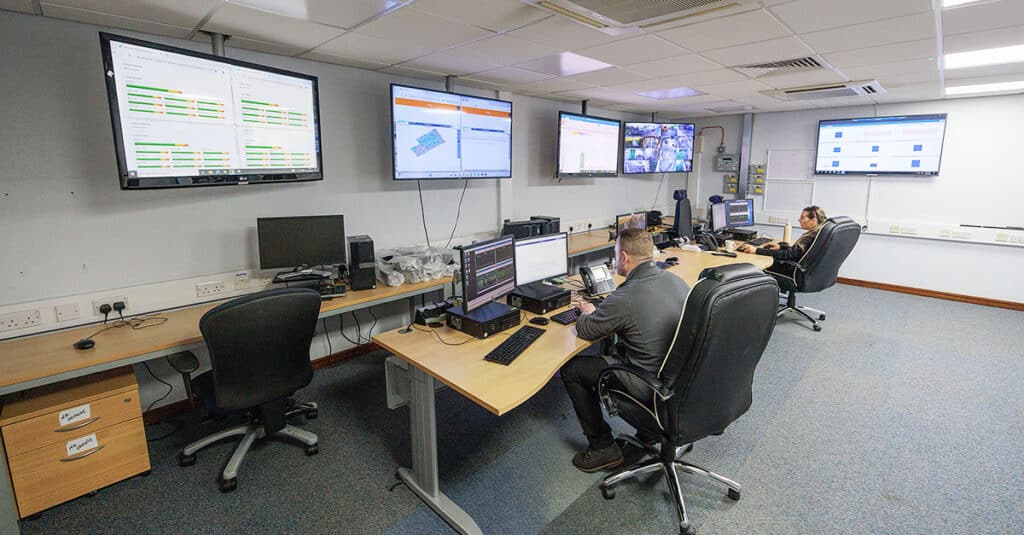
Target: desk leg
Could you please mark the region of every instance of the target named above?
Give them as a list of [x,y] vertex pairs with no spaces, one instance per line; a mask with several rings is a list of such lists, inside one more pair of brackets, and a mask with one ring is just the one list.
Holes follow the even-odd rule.
[[415,366],[410,366],[411,378],[409,403],[412,459],[412,470],[400,466],[396,475],[427,505],[456,531],[463,534],[482,534],[480,528],[468,514],[439,490],[436,430],[435,395],[435,387],[433,378]]
[[19,523],[19,517],[12,485],[7,457],[2,440],[0,440],[0,534],[4,535],[11,534],[17,534],[20,532]]

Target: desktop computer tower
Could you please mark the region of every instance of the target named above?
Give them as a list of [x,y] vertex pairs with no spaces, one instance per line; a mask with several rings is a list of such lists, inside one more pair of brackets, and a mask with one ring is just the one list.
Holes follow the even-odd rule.
[[531,216],[530,220],[540,224],[540,234],[543,235],[556,233],[560,233],[560,218],[549,216]]
[[349,236],[349,244],[350,286],[352,290],[361,290],[372,289],[376,287],[376,270],[373,241],[368,235]]
[[542,222],[538,221],[512,221],[506,220],[503,226],[502,235],[511,235],[517,238],[526,238],[543,234],[542,229]]

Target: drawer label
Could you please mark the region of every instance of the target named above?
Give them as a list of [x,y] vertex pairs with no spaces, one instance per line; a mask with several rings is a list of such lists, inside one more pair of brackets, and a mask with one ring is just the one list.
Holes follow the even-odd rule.
[[90,404],[79,405],[59,412],[59,426],[62,427],[91,418],[91,408]]
[[91,434],[66,442],[67,455],[69,457],[82,452],[97,448],[99,445],[96,434]]

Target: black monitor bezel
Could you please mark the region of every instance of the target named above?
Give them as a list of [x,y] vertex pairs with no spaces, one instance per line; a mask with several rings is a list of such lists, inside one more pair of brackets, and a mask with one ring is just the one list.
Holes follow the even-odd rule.
[[694,131],[691,141],[691,158],[688,160],[690,169],[685,171],[665,171],[643,172],[629,172],[625,170],[625,131],[629,125],[690,125],[695,130],[695,123],[681,122],[665,122],[643,121],[622,121],[622,148],[620,152],[622,153],[622,159],[621,166],[623,175],[658,174],[691,173],[693,168],[693,146],[696,136],[696,132]]
[[[941,173],[942,159],[945,146],[945,136],[948,125],[948,113],[936,113],[934,114],[920,114],[873,117],[855,117],[819,120],[815,143],[814,168],[813,172],[815,176],[863,176],[888,175],[926,177],[937,176]],[[938,168],[933,172],[891,171],[854,171],[832,172],[822,171],[817,168],[818,154],[822,124],[826,122],[837,122],[870,119],[877,119],[881,120],[901,118],[905,119],[922,117],[943,117],[943,124],[942,147],[940,151]]]
[[[229,58],[103,32],[99,32],[107,97],[110,110],[120,186],[122,190],[144,190],[220,186],[249,185],[323,181],[323,146],[321,128],[318,83],[318,77]],[[113,75],[113,66],[110,42],[119,42],[153,49],[291,77],[306,79],[312,82],[317,160],[318,171],[307,173],[278,173],[270,174],[248,173],[225,175],[199,175],[172,177],[154,177],[160,179],[177,181],[188,180],[192,183],[133,185],[128,184],[132,180],[128,175],[123,136],[117,99],[117,88]],[[207,182],[215,178],[218,182]]]
[[[515,276],[518,277],[519,272],[518,267],[518,260],[515,259],[516,247],[519,242],[529,241],[547,238],[554,236],[560,235],[564,236],[564,240],[566,255],[566,272],[539,279],[539,281],[552,278],[567,276],[569,273],[569,263],[570,265],[568,250],[568,232],[558,232],[523,238],[514,238],[513,247],[514,264],[516,265],[514,269]],[[518,280],[515,281],[517,287],[535,283],[538,281],[532,281],[520,284]]]
[[[503,179],[512,178],[513,168],[513,155],[514,123],[513,102],[504,100],[473,95],[395,83],[391,83],[389,93],[389,113],[391,133],[391,149],[392,177],[393,181],[436,180],[458,180]],[[466,177],[411,177],[397,178],[396,161],[394,103],[394,95],[395,87],[427,91],[435,93],[453,95],[496,102],[507,103],[509,107],[510,121],[510,130],[511,134],[509,146],[509,172],[507,176]]]
[[302,216],[289,216],[257,217],[257,246],[259,259],[259,266],[260,270],[284,269],[298,267],[296,266],[268,266],[264,264],[264,252],[263,243],[261,239],[261,223],[264,221],[281,220],[312,219],[339,219],[341,223],[342,237],[342,245],[341,250],[342,254],[342,258],[340,262],[334,262],[326,265],[337,265],[346,264],[348,260],[348,250],[347,237],[345,234],[344,214],[326,214],[324,215]]
[[[615,224],[615,232],[616,236],[623,230],[619,228],[618,222],[620,217],[627,216],[633,216],[640,213],[644,213],[645,217],[651,211],[636,211],[632,212],[616,215]],[[645,230],[647,228],[645,223]]]
[[[754,216],[753,198],[728,199],[724,200],[720,203],[714,203],[717,204],[726,204],[733,202],[744,201],[749,206],[750,212],[750,224],[734,225],[726,224],[725,226],[717,228],[714,226],[713,215],[713,204],[712,207],[712,217],[710,223],[712,232],[717,232],[721,230],[732,228],[738,228],[755,226],[756,222]],[[728,223],[728,212],[726,215],[726,223]]]
[[596,119],[618,123],[617,148],[617,156],[622,156],[622,135],[623,129],[621,120],[585,114],[569,112],[560,110],[558,115],[557,130],[556,161],[556,176],[559,178],[574,177],[572,178],[595,177],[614,177],[619,175],[618,170],[621,166],[620,158],[616,157],[616,162],[615,169],[609,173],[563,173],[560,168],[561,155],[562,143],[561,145],[562,119],[566,115],[575,117]]
[[[496,238],[463,246],[459,248],[460,287],[462,299],[462,309],[465,314],[484,306],[484,303],[473,307],[469,307],[469,301],[467,298],[467,279],[465,269],[465,251],[485,247],[511,238],[513,249],[512,261],[513,267],[513,284],[515,281],[516,272],[515,267],[515,239],[513,235],[507,234]],[[495,299],[501,297],[496,295]]]

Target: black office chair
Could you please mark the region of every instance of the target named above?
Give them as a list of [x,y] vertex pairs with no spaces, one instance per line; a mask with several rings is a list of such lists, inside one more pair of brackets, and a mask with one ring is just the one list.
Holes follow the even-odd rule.
[[220,491],[227,492],[236,489],[238,468],[254,441],[270,434],[292,438],[306,445],[306,455],[318,454],[318,442],[315,434],[287,424],[288,397],[311,381],[313,372],[310,362],[310,346],[315,330],[321,302],[319,293],[309,288],[285,288],[265,291],[238,298],[218,306],[204,314],[200,321],[200,328],[209,351],[212,370],[195,378],[196,383],[208,382],[212,395],[212,404],[218,413],[245,411],[247,422],[212,434],[185,446],[179,455],[179,464],[186,466],[194,464],[197,451],[229,436],[244,435],[221,474]]
[[791,311],[797,312],[811,322],[811,326],[814,331],[821,331],[821,326],[817,323],[826,319],[825,313],[816,309],[796,305],[796,293],[804,293],[817,292],[833,286],[837,281],[839,269],[851,252],[859,239],[861,228],[860,224],[847,217],[841,216],[827,219],[807,251],[798,262],[787,261],[779,263],[784,266],[785,273],[767,270],[779,283],[781,289],[787,293],[785,305],[780,305],[779,316]]
[[681,456],[690,450],[694,442],[707,436],[721,434],[729,424],[745,413],[752,403],[751,387],[755,369],[774,328],[779,287],[774,279],[748,263],[705,269],[687,297],[672,343],[657,376],[629,364],[615,364],[602,372],[598,387],[602,401],[610,415],[617,415],[646,436],[659,437],[660,445],[647,444],[630,437],[620,437],[641,447],[649,458],[606,477],[599,486],[606,500],[614,497],[613,485],[641,474],[661,470],[666,477],[677,507],[681,533],[689,534],[694,532],[687,515],[678,470],[706,476],[727,485],[730,499],[740,500],[740,485],[729,479],[682,460]]

